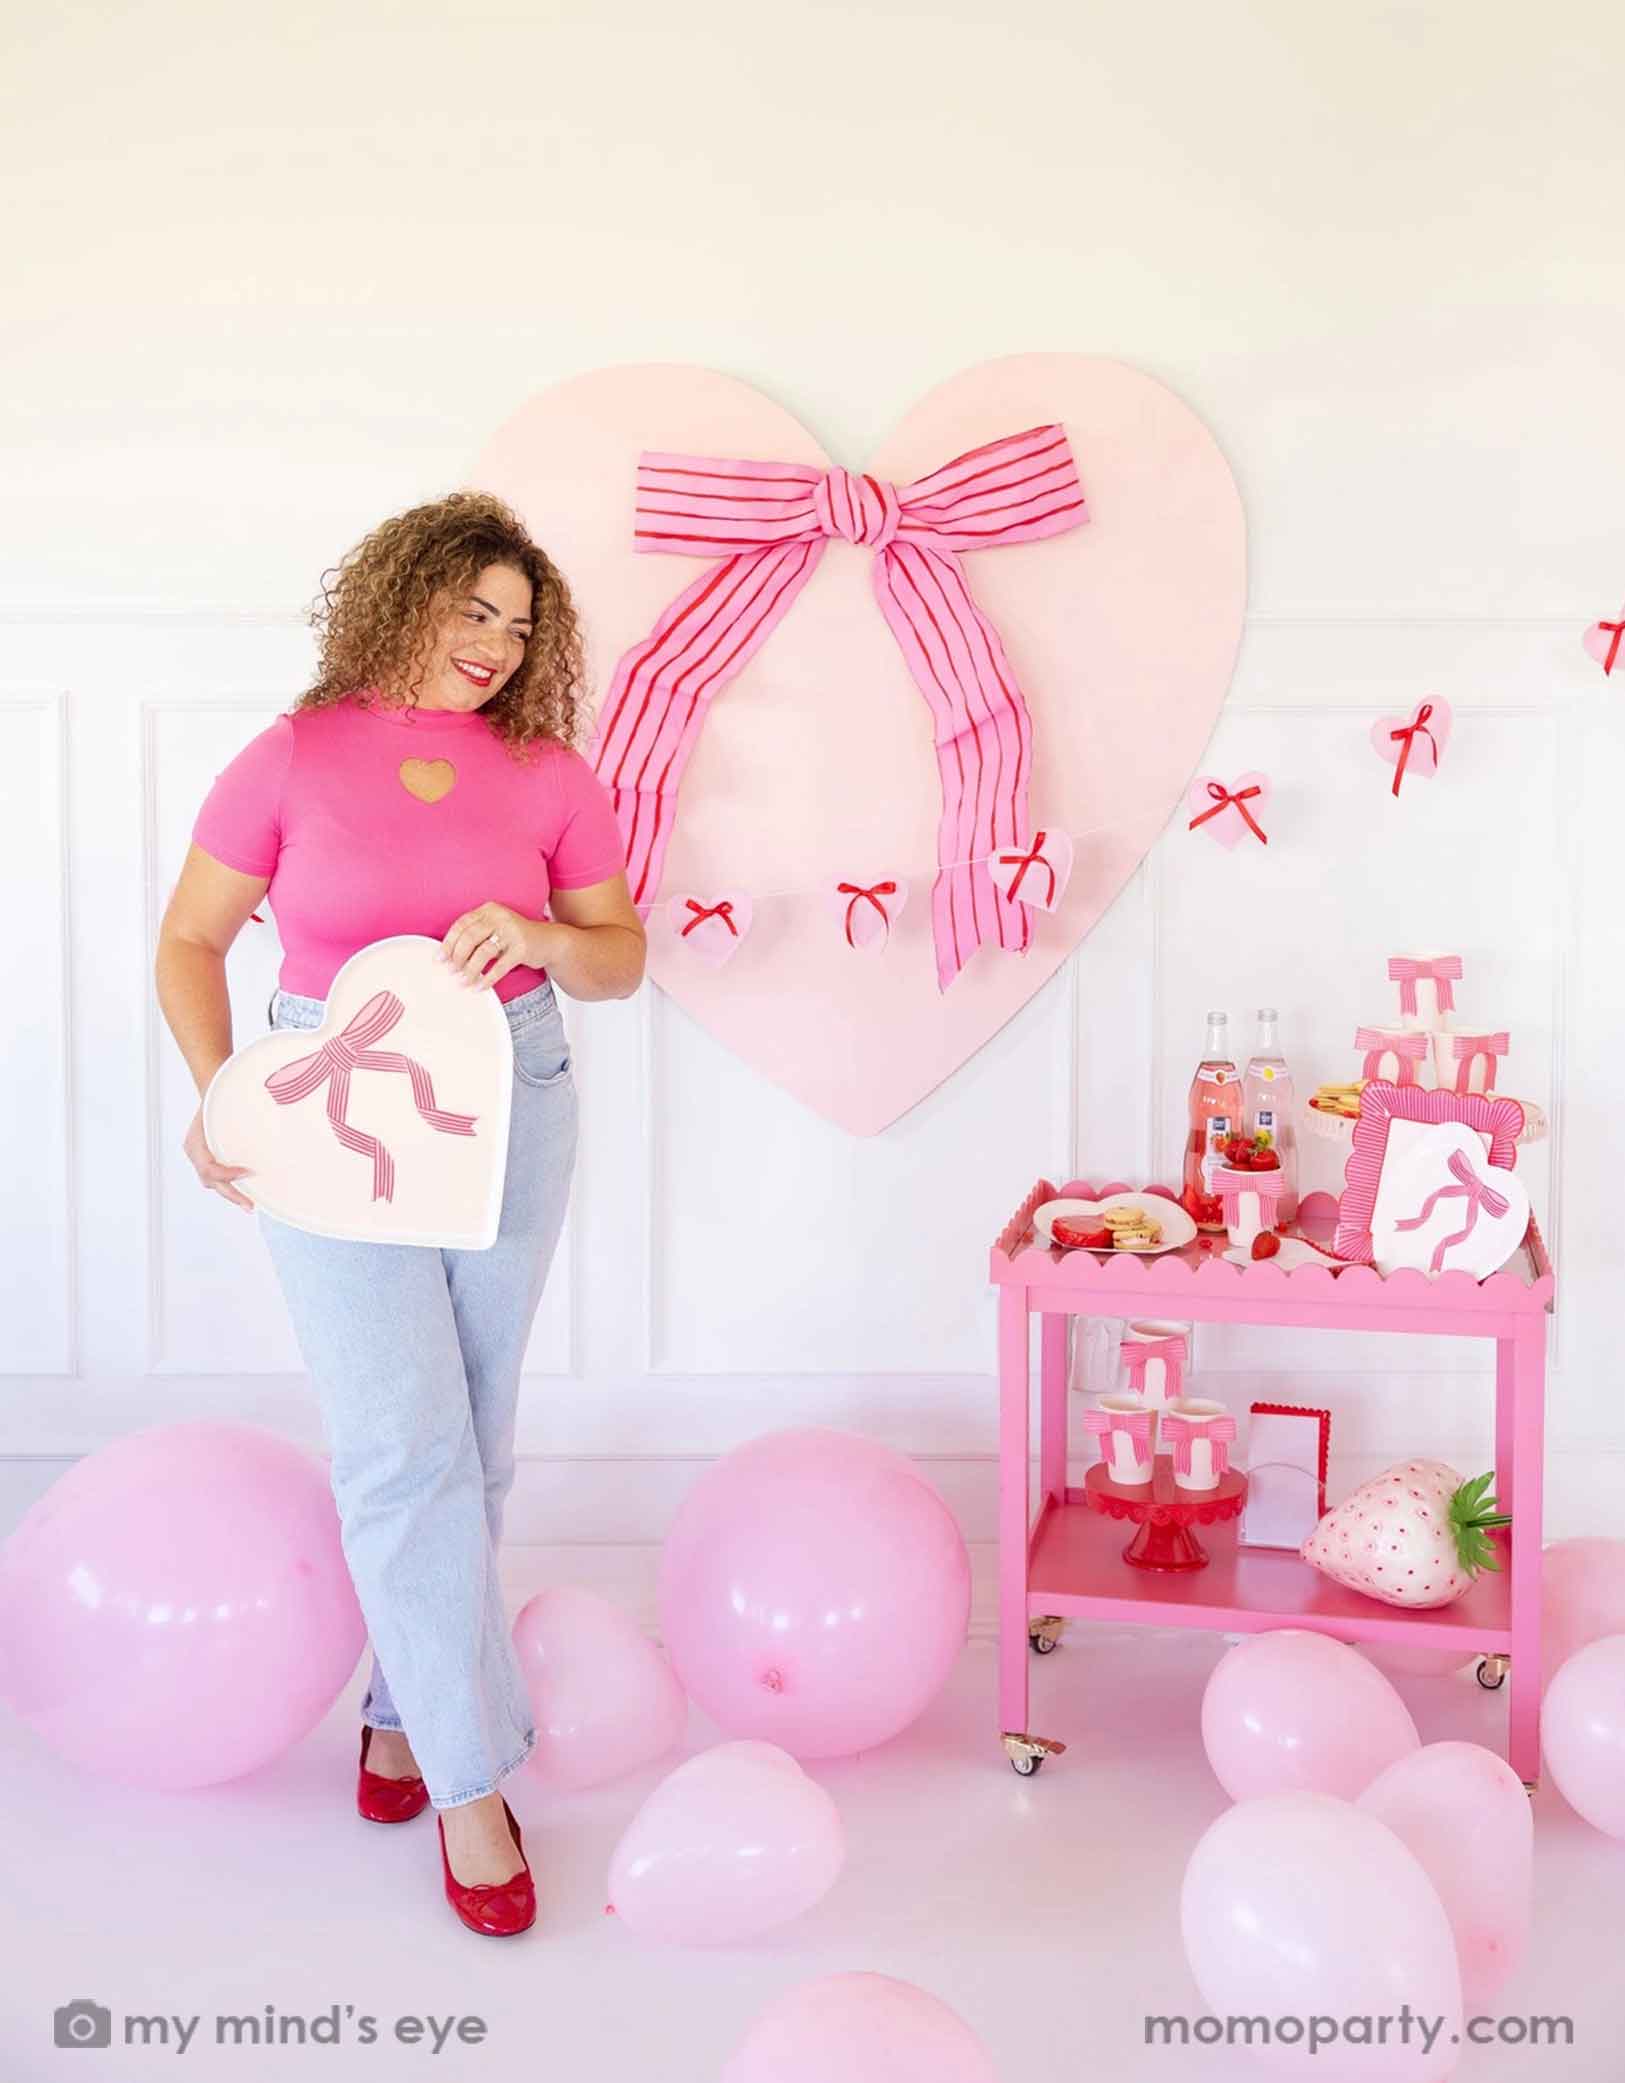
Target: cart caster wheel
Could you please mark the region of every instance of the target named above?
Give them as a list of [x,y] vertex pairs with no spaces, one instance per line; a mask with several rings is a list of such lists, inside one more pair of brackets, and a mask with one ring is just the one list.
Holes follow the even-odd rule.
[[1018,1732],[1006,1732],[1001,1739],[1013,1768],[1021,1777],[1035,1776],[1047,1756],[1063,1752],[1067,1746],[1061,1742]]
[[1043,1656],[1053,1653],[1060,1645],[1064,1620],[1056,1616],[1046,1616],[1029,1622],[1029,1645],[1034,1654]]
[[1505,1683],[1510,1661],[1506,1655],[1490,1655],[1481,1657],[1476,1667],[1475,1674],[1480,1687],[1489,1691],[1499,1690]]

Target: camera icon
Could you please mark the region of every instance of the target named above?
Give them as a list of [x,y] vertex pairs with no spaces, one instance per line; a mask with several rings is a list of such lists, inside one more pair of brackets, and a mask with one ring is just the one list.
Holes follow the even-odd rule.
[[54,2044],[58,2047],[108,2047],[111,2043],[111,2017],[108,2009],[87,1999],[77,1999],[56,2009],[54,2013]]

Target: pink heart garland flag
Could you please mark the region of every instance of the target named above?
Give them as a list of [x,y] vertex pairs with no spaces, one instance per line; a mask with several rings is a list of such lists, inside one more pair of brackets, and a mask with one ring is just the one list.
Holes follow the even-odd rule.
[[826,896],[844,945],[857,952],[877,953],[885,948],[907,902],[909,885],[896,875],[874,879],[843,880]]
[[666,908],[669,929],[683,951],[711,968],[718,968],[730,961],[750,927],[754,916],[752,899],[744,891],[734,890],[708,900],[686,895],[672,898]]
[[1372,728],[1370,740],[1380,757],[1395,768],[1391,791],[1396,797],[1407,774],[1431,779],[1437,774],[1453,724],[1453,713],[1449,702],[1435,695],[1422,702],[1409,716],[1382,716]]
[[1239,776],[1231,785],[1209,776],[1199,776],[1191,785],[1187,798],[1190,811],[1189,830],[1202,830],[1228,850],[1246,836],[1266,845],[1269,841],[1261,819],[1271,789],[1267,775],[1254,771]]
[[1625,638],[1625,609],[1621,609],[1620,619],[1612,621],[1600,621],[1591,626],[1582,641],[1586,654],[1601,665],[1605,675],[1611,675],[1620,659]]

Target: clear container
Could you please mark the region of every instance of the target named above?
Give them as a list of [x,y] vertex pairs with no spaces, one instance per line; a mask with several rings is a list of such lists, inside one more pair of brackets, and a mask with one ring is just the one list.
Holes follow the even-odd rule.
[[1278,1221],[1283,1228],[1296,1220],[1298,1202],[1294,1083],[1278,1044],[1278,1017],[1275,1008],[1259,1009],[1257,1041],[1243,1078],[1243,1134],[1258,1141],[1266,1139],[1279,1155],[1282,1174]]
[[1222,1204],[1213,1184],[1213,1172],[1224,1165],[1224,1143],[1243,1132],[1244,1106],[1242,1083],[1229,1049],[1227,1013],[1209,1011],[1207,1045],[1191,1085],[1188,1103],[1188,1128],[1183,1170],[1183,1204],[1200,1230],[1219,1231],[1224,1228]]

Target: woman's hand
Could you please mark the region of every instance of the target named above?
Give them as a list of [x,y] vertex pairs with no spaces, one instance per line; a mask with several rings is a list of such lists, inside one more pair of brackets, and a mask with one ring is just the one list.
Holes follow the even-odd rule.
[[442,956],[464,983],[480,989],[494,986],[516,966],[543,967],[542,961],[531,959],[533,938],[540,922],[529,920],[501,903],[486,902],[459,916],[442,938]]
[[242,1208],[253,1211],[256,1204],[235,1189],[232,1183],[236,1178],[252,1173],[253,1168],[221,1164],[209,1149],[204,1136],[202,1108],[201,1104],[185,1136],[183,1146],[186,1154],[196,1169],[200,1182]]

